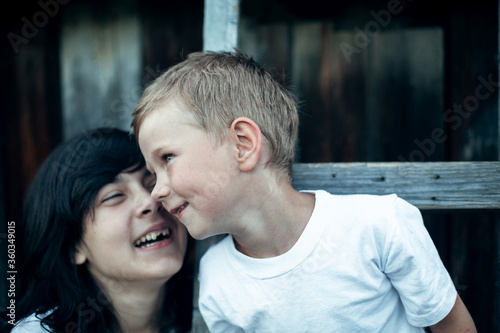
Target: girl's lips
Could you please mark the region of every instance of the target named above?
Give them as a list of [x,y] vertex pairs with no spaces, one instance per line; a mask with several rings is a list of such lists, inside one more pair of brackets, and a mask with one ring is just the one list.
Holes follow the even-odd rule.
[[144,250],[145,249],[153,249],[161,247],[160,245],[167,245],[172,242],[173,234],[173,230],[166,218],[162,221],[153,225],[149,228],[140,236],[133,242],[133,246],[138,249]]
[[159,249],[164,248],[168,246],[173,242],[173,238],[171,237],[170,237],[154,243],[153,244],[146,247],[141,247],[137,248],[138,250],[143,251],[154,251]]
[[168,227],[158,230],[153,230],[148,232],[139,238],[134,242],[135,247],[140,247],[147,246],[153,243],[158,239],[158,241],[165,239],[170,237],[171,231]]

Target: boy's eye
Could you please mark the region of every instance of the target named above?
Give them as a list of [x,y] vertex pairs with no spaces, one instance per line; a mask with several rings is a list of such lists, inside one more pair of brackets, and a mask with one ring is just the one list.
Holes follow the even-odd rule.
[[174,155],[172,154],[165,154],[164,156],[163,154],[163,159],[165,162],[169,162],[173,159]]

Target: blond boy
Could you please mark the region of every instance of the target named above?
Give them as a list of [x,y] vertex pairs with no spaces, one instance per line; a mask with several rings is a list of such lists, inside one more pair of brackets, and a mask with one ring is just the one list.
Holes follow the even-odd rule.
[[194,238],[200,239],[219,234],[229,235],[208,250],[200,264],[200,310],[211,332],[423,332],[428,325],[433,332],[475,332],[474,323],[460,298],[424,226],[419,210],[395,195],[385,196],[360,195],[340,196],[321,191],[296,191],[291,185],[291,171],[299,123],[295,97],[258,64],[239,52],[193,53],[184,61],[168,70],[146,89],[133,114],[133,127],[150,171],[157,176],[152,195],[183,223]]

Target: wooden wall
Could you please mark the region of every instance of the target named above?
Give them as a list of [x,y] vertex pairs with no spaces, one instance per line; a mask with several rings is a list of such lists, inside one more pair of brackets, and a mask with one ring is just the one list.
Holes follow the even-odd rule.
[[[51,151],[63,140],[81,131],[98,126],[113,126],[129,130],[130,115],[145,86],[170,66],[180,61],[185,54],[202,49],[203,0],[194,0],[179,2],[129,0],[125,1],[65,0],[49,1],[22,0],[14,2],[11,7],[2,11],[0,23],[2,38],[0,44],[0,67],[2,71],[1,91],[4,103],[0,116],[0,219],[0,282],[0,312],[7,306],[6,271],[6,221],[21,221],[23,197],[37,169]],[[185,294],[181,301],[184,312],[183,320],[187,326],[191,326],[194,244],[191,244],[187,259]],[[22,255],[20,245],[23,240],[17,239],[17,256]],[[22,286],[17,285],[16,296],[22,296]]]
[[46,22],[39,21],[40,27],[27,28],[26,20],[32,24],[32,17],[41,10],[34,2],[15,2],[8,10],[4,9],[0,23],[2,35],[0,46],[0,65],[2,76],[0,93],[4,102],[0,114],[0,182],[1,188],[0,203],[2,215],[0,225],[0,308],[6,306],[7,291],[6,286],[6,256],[7,252],[6,221],[19,221],[24,194],[38,166],[61,139],[60,126],[61,122],[59,90],[60,92],[57,30],[59,20],[57,16]]
[[[264,26],[258,29],[244,28],[240,34],[240,47],[256,57],[262,52],[269,58],[266,48],[270,47],[276,53],[280,53],[278,63],[287,59],[288,64],[272,64],[273,58],[262,61],[271,63],[273,68],[287,68],[282,66],[289,66],[289,83],[302,100],[299,162],[363,161],[390,161],[414,157],[414,147],[408,144],[414,137],[423,140],[437,128],[442,129],[441,115],[433,111],[443,109],[444,64],[443,29],[439,27],[409,28],[394,29],[383,33],[374,38],[362,53],[353,55],[349,63],[339,45],[352,41],[356,36],[356,32],[335,28],[335,22],[302,22]],[[424,161],[443,160],[443,146],[437,145],[432,154],[426,155]],[[253,40],[268,41],[263,51],[254,49],[246,43]],[[290,42],[284,45],[289,35]],[[420,87],[433,87],[425,90]]]
[[[275,71],[282,81],[297,93],[302,102],[301,125],[298,162],[307,163],[321,162],[452,161],[498,161],[498,73],[497,56],[498,44],[497,1],[446,3],[442,11],[429,1],[356,1],[348,3],[309,1],[305,3],[276,1],[243,1],[238,47]],[[489,332],[498,331],[499,298],[498,289],[498,231],[499,213],[492,211],[433,211],[423,210],[424,219],[443,260],[480,331]],[[484,85],[489,80],[494,84]]]
[[[238,37],[239,47],[273,70],[283,83],[290,86],[302,100],[300,142],[297,162],[468,161],[494,161],[499,159],[498,106],[498,10],[497,1],[448,1],[438,8],[432,1],[358,0],[347,2],[334,1],[242,0]],[[129,114],[144,87],[162,72],[188,54],[202,49],[203,23],[203,0],[168,2],[157,0],[60,1],[58,8],[33,31],[26,30],[24,18],[29,21],[43,9],[37,1],[22,0],[2,12],[1,29],[4,37],[13,32],[25,39],[14,46],[8,38],[1,38],[2,95],[5,102],[0,117],[0,217],[1,221],[20,220],[22,201],[27,187],[37,168],[54,147],[65,137],[89,127],[100,125],[112,125],[127,128]],[[481,332],[499,331],[500,302],[499,263],[500,216],[497,211],[426,211],[423,216],[443,260]],[[0,252],[5,253],[5,224],[0,222]],[[5,283],[0,282],[0,308],[5,306]],[[187,265],[194,265],[195,255],[191,247]],[[5,281],[5,269],[0,269],[0,281]],[[5,266],[5,258],[0,254],[0,268]],[[196,272],[192,271],[188,285],[193,281]],[[370,38],[362,37],[366,28]],[[390,19],[383,14],[392,10]]]
[[128,130],[131,122],[131,113],[140,96],[142,89],[140,85],[140,77],[142,73],[142,41],[140,16],[138,15],[139,5],[135,0],[109,1],[98,4],[93,2],[76,2],[66,6],[61,14],[60,43],[62,119],[63,138],[68,138],[88,128],[112,126]]

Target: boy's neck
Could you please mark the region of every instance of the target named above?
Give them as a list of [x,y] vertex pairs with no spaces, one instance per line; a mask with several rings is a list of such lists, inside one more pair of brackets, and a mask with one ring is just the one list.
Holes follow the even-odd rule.
[[235,244],[236,249],[245,255],[256,258],[265,258],[274,257],[285,253],[292,248],[300,237],[306,226],[313,211],[315,200],[314,194],[297,192],[291,185],[287,185],[286,187],[279,191],[274,192],[264,196],[265,200],[259,207],[251,212],[245,217],[246,221],[245,225],[250,227],[243,228],[240,232],[232,234]]

